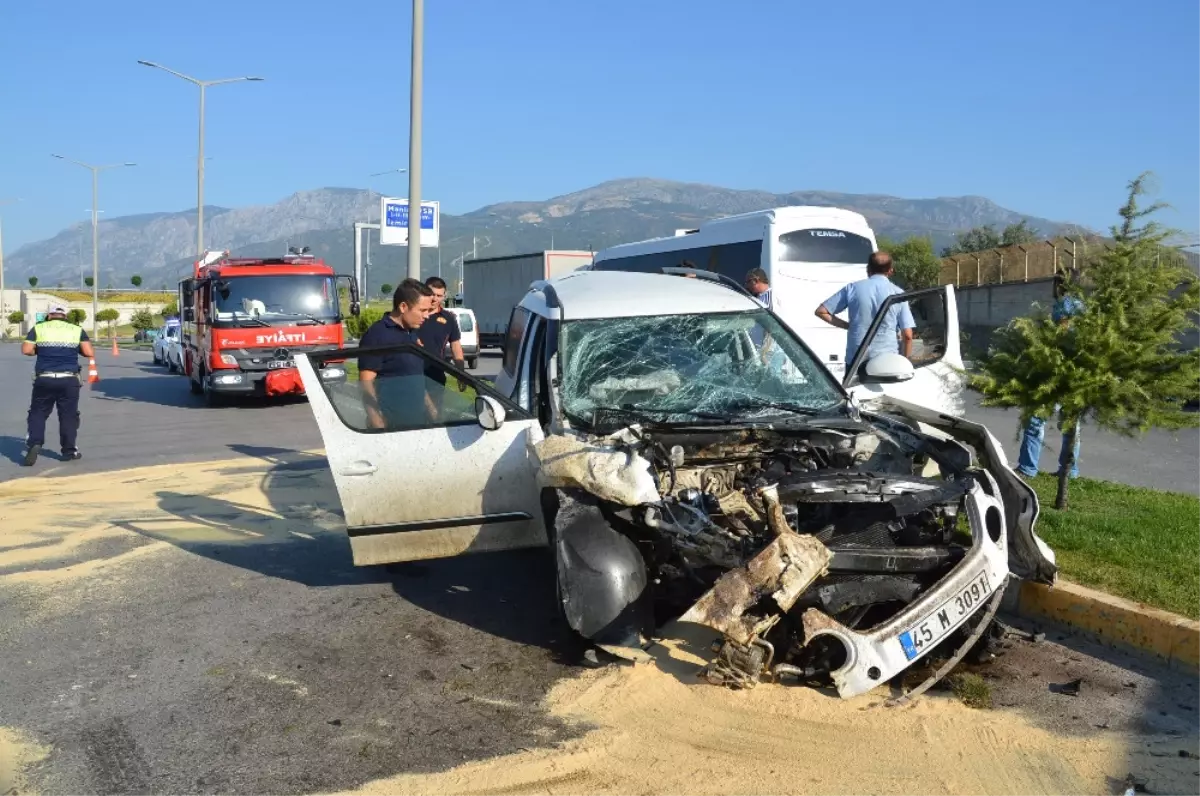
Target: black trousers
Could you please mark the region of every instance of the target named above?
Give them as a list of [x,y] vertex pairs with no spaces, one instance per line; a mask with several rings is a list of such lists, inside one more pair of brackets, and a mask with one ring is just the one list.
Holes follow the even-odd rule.
[[79,401],[81,386],[78,377],[52,378],[41,376],[34,381],[27,425],[27,445],[44,445],[46,420],[57,407],[61,448],[65,453],[77,450],[77,435],[80,423]]

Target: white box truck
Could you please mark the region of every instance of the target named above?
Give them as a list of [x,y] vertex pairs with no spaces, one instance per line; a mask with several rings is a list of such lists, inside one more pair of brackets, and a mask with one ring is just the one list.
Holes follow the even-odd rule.
[[549,250],[533,253],[468,260],[464,263],[463,280],[463,306],[474,312],[479,332],[479,347],[492,347],[502,345],[513,308],[522,300],[533,282],[560,276],[592,263],[593,253],[585,251]]

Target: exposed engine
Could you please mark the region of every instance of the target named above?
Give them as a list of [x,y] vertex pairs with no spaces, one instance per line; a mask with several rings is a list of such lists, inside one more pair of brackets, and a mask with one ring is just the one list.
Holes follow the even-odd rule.
[[905,425],[847,420],[789,431],[764,428],[709,432],[627,429],[620,442],[629,454],[648,461],[660,500],[635,505],[598,504],[609,526],[633,542],[645,563],[656,626],[676,618],[712,626],[726,637],[724,646],[706,672],[711,682],[750,687],[774,659],[777,671],[811,682],[823,682],[846,661],[840,644],[807,643],[804,614],[812,608],[848,629],[866,630],[888,620],[944,578],[970,549],[973,542],[963,505],[980,472],[972,467],[972,452],[960,443],[918,435]]

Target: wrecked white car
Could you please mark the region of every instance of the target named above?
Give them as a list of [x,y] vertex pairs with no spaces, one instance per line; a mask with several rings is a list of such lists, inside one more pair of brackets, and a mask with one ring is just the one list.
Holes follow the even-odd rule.
[[[881,310],[907,300],[918,320],[918,346],[910,359],[894,354],[856,358],[840,386],[787,326],[745,293],[711,275],[580,272],[534,285],[512,315],[501,374],[493,387],[412,347],[312,354],[297,359],[342,503],[355,564],[369,565],[550,544],[562,613],[575,632],[613,654],[637,660],[663,623],[677,619],[718,630],[724,641],[702,674],[715,683],[748,688],[766,677],[832,684],[846,698],[887,682],[925,658],[944,662],[917,690],[923,690],[979,643],[991,622],[1009,576],[1052,584],[1056,571],[1053,553],[1035,534],[1036,494],[1009,469],[999,444],[985,428],[952,414],[952,406],[921,406],[920,397],[951,395],[943,386],[961,365],[952,287],[894,296]],[[416,383],[389,392],[382,376],[366,391],[353,374],[345,384],[327,384],[317,376],[322,360],[401,356],[422,357],[426,375],[396,377]],[[430,397],[426,402],[388,400],[415,390]]]

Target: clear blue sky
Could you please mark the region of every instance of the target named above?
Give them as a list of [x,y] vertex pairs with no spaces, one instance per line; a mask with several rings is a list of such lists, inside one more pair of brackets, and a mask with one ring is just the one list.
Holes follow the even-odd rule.
[[[544,199],[618,177],[647,176],[769,190],[821,189],[925,197],[976,194],[1023,212],[1105,228],[1113,221],[1127,180],[1146,168],[1157,172],[1160,197],[1178,208],[1163,220],[1193,231],[1200,227],[1200,92],[1196,0],[907,3],[697,0],[426,0],[425,194],[453,213],[509,199]],[[100,204],[107,216],[195,207],[196,88],[135,62],[145,58],[206,79],[257,73],[267,82],[214,87],[207,102],[207,203],[229,206],[272,203],[299,189],[368,185],[367,174],[407,164],[411,6],[406,0],[362,5],[308,0],[213,0],[187,4],[145,0],[13,2],[0,5],[0,197],[22,196],[21,206],[2,208],[7,251],[83,219],[91,200],[88,172],[49,157],[55,151],[92,163],[137,160],[139,167],[102,175]],[[403,196],[407,182],[395,176],[372,187]]]

